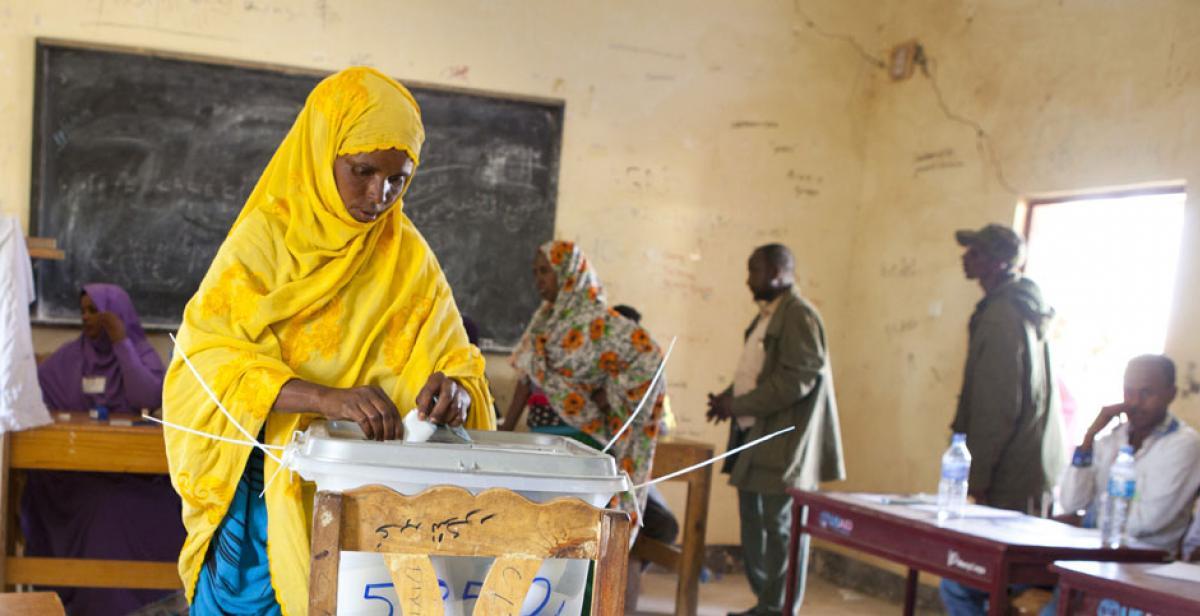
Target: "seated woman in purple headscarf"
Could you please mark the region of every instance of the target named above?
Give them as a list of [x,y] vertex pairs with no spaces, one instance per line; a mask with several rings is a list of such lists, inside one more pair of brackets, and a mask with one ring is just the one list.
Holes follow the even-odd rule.
[[87,410],[103,406],[116,413],[127,412],[139,414],[141,409],[154,409],[161,406],[161,393],[165,368],[155,349],[149,344],[131,300],[121,287],[109,284],[87,284],[80,295],[83,329],[82,336],[63,345],[39,367],[39,379],[46,405],[52,410]]
[[[28,556],[175,561],[184,540],[179,498],[165,476],[55,471],[29,472],[21,503],[21,523]],[[121,287],[108,284],[85,284],[80,297],[83,327],[80,337],[65,344],[38,367],[44,401],[50,409],[79,411],[107,407],[112,417],[160,407],[164,366],[156,351],[149,343],[130,298]],[[162,591],[116,589],[66,588],[57,589],[70,615],[125,614],[166,594]]]

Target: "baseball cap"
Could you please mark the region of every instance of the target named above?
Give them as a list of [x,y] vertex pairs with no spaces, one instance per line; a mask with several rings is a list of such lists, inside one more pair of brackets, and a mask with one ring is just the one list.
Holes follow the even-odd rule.
[[1009,227],[998,224],[989,224],[978,230],[959,230],[955,232],[955,238],[958,244],[965,247],[975,247],[995,259],[1007,262],[1014,267],[1020,265],[1024,259],[1024,241],[1016,231]]

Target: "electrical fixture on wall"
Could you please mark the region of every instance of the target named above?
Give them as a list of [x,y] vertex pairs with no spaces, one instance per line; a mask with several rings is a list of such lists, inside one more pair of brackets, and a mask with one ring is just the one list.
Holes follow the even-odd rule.
[[922,49],[919,43],[915,39],[894,46],[890,52],[888,70],[890,76],[893,81],[901,81],[911,77],[915,66],[920,60]]

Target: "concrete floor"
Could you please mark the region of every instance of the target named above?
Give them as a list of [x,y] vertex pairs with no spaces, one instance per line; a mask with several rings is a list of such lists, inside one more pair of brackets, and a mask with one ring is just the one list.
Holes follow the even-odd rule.
[[[802,614],[818,616],[893,616],[900,611],[900,606],[838,587],[818,576],[810,576]],[[727,575],[700,585],[700,606],[697,616],[725,616],[728,612],[745,610],[753,605],[754,599],[744,578],[740,575]],[[629,613],[641,615],[673,614],[675,586],[674,576],[666,573],[646,572],[641,583],[641,592],[636,612]]]

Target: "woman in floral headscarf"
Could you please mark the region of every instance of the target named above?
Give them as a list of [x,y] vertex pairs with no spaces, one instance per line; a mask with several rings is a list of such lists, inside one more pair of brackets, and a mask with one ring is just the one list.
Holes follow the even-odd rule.
[[[581,250],[571,242],[555,241],[542,245],[535,257],[534,270],[535,283],[544,302],[534,315],[510,361],[521,375],[502,428],[513,430],[532,391],[541,391],[552,414],[531,415],[532,429],[568,434],[606,446],[632,414],[650,386],[663,354],[646,330],[606,306],[602,284]],[[609,452],[636,485],[649,479],[662,411],[665,377],[650,394],[646,406]],[[629,495],[621,495],[620,507],[635,516],[637,509]]]

